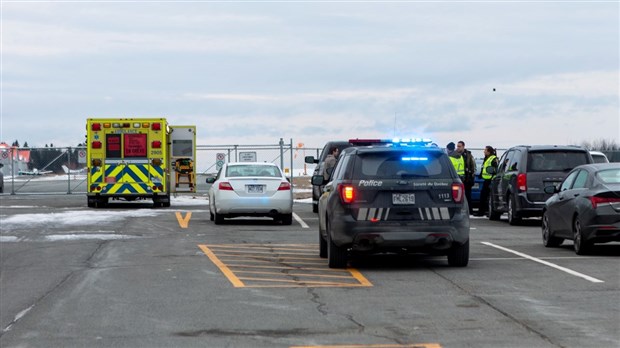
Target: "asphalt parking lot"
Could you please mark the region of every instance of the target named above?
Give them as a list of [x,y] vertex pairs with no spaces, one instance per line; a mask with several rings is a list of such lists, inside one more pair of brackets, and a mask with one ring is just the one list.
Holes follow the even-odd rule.
[[310,204],[296,203],[293,226],[284,226],[265,219],[235,219],[217,227],[210,219],[204,196],[175,198],[170,208],[151,209],[151,203],[119,203],[104,209],[88,209],[84,195],[1,195],[0,272],[0,347],[118,347],[502,347],[620,347],[620,243],[597,245],[591,255],[576,256],[569,241],[559,248],[550,249],[542,247],[539,219],[526,220],[524,226],[510,226],[504,221],[491,221],[481,218],[472,218],[470,265],[466,268],[449,268],[444,257],[386,255],[354,258],[347,270],[329,270],[326,260],[318,257],[317,215],[312,213]]

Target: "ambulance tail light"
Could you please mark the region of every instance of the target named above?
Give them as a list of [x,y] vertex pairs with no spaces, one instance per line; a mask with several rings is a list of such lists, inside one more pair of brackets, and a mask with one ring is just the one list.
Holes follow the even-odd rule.
[[453,183],[452,186],[452,197],[454,202],[457,203],[461,203],[463,202],[464,194],[464,187],[463,183]]
[[220,182],[218,187],[219,187],[220,190],[231,191],[233,191],[233,188],[229,182]]
[[158,185],[153,185],[152,187],[153,191],[160,190],[158,191],[163,191],[163,185],[161,184],[156,184]]
[[155,122],[157,123],[152,123],[151,128],[153,131],[157,131],[161,130],[161,123]]
[[349,184],[339,184],[338,187],[338,191],[340,195],[340,197],[343,203],[347,204],[351,203],[355,200],[356,196],[356,194],[355,190],[353,186]]
[[291,189],[291,185],[288,181],[284,181],[282,182],[281,182],[278,188],[278,191],[284,191],[289,190]]
[[517,179],[517,187],[519,191],[527,191],[527,177],[525,173],[520,173],[522,174],[518,174]]
[[123,123],[122,126],[124,128],[130,128],[131,126],[131,124],[129,123]]
[[161,141],[153,141],[152,144],[152,148],[161,148],[161,143],[162,145]]
[[99,141],[93,141],[91,147],[94,149],[101,149],[102,147],[102,143]]
[[102,164],[102,160],[100,159],[92,159],[91,163],[93,167],[100,167]]
[[160,166],[162,164],[162,160],[158,158],[153,158],[151,162],[153,166]]
[[100,131],[101,129],[101,123],[93,123],[91,126],[91,130],[94,131]]

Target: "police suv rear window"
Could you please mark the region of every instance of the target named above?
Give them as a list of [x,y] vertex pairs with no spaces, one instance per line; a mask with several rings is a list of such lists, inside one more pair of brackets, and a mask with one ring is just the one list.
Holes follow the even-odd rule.
[[587,153],[583,151],[532,151],[528,153],[528,171],[535,172],[558,171],[568,171],[577,166],[588,163]]
[[394,151],[390,152],[385,152],[365,153],[359,154],[355,161],[354,179],[362,179],[375,178],[392,179],[415,178],[419,177],[446,178],[451,178],[450,171],[442,165],[441,157],[442,153],[438,152],[428,152],[424,151],[416,152],[407,152]]

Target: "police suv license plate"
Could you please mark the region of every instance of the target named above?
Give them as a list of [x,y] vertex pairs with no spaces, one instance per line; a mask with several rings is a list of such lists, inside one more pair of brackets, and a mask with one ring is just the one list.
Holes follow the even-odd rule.
[[250,193],[262,193],[264,192],[263,187],[265,186],[261,185],[246,185],[247,187],[247,192]]
[[415,204],[415,194],[413,193],[404,194],[398,193],[393,193],[392,196],[392,200],[394,205],[400,205]]

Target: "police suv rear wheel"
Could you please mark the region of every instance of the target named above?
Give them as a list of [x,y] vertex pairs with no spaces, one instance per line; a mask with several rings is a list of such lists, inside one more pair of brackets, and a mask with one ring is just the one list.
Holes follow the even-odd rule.
[[332,241],[329,227],[329,223],[326,222],[326,229],[328,241],[327,242],[327,252],[328,264],[329,268],[346,268],[347,264],[347,250],[344,248],[338,246]]
[[455,267],[464,267],[468,265],[469,257],[469,240],[463,244],[454,244],[449,252],[447,256],[449,265]]

